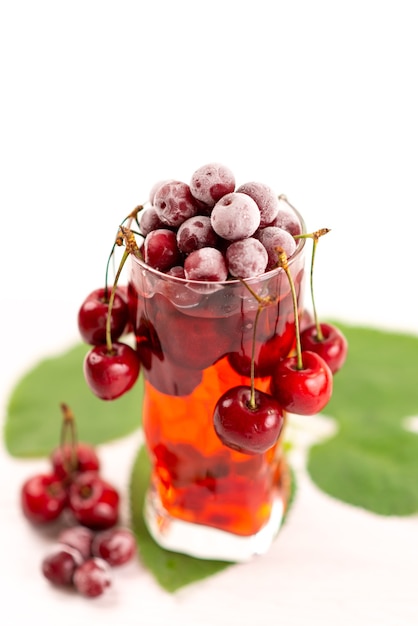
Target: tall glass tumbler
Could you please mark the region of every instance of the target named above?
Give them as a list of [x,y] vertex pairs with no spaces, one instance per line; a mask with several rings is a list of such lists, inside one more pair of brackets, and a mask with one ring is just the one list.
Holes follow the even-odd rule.
[[[283,452],[282,435],[274,447],[264,454],[248,455],[228,448],[218,439],[213,426],[213,413],[218,398],[228,389],[236,385],[249,384],[254,325],[258,304],[257,300],[239,280],[208,282],[191,281],[167,275],[153,269],[132,256],[129,284],[129,299],[133,323],[145,381],[143,412],[143,430],[151,464],[151,480],[145,502],[144,519],[153,538],[164,548],[202,558],[240,562],[267,551],[280,527],[288,495],[289,475]],[[283,269],[275,269],[246,282],[260,297],[271,296],[274,302],[262,310],[257,322],[255,337],[255,387],[268,392],[272,369],[279,359],[288,355],[295,347],[294,311],[288,279]],[[304,276],[304,240],[300,240],[296,252],[289,260],[289,267],[295,283],[299,313],[302,309]]]

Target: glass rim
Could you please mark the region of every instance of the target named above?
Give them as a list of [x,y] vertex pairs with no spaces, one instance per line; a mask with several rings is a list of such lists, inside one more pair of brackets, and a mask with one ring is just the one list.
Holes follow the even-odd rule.
[[[239,278],[232,278],[221,281],[205,281],[193,279],[183,278],[171,275],[156,269],[146,264],[144,260],[131,253],[130,255],[133,261],[148,272],[155,275],[157,278],[165,280],[185,286],[188,285],[203,286],[201,285],[224,287],[231,285],[235,285],[242,284],[242,280],[250,284],[264,280],[268,280],[278,274],[282,267],[277,267],[261,274],[240,280]],[[289,267],[298,259],[305,246],[306,238],[301,238],[297,240],[297,246],[295,251],[292,256],[288,258],[288,263]],[[291,206],[291,210],[295,213],[299,220],[302,228],[302,233],[305,233],[306,225],[304,219],[297,209]]]

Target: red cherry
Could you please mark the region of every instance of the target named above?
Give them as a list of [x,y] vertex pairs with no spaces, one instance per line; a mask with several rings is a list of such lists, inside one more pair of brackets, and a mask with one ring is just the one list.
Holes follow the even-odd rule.
[[259,454],[265,452],[275,444],[280,434],[284,420],[282,408],[274,397],[259,390],[254,389],[254,402],[252,406],[252,391],[251,387],[243,385],[234,387],[226,391],[217,401],[213,417],[215,431],[222,442],[230,448],[246,454]]
[[[106,321],[108,314],[110,291],[102,287],[91,292],[86,298],[82,304],[78,312],[78,326],[82,339],[87,343],[93,345],[98,345],[106,342]],[[111,312],[111,336],[113,340],[117,340],[123,333],[128,322],[129,314],[126,299],[117,291],[115,294]]]
[[73,583],[76,590],[83,596],[90,598],[101,596],[111,584],[111,573],[110,566],[102,559],[92,557],[76,568],[73,578]]
[[[289,322],[284,328],[282,334],[277,334],[266,341],[262,343],[256,342],[255,347],[255,360],[254,364],[256,377],[263,377],[271,375],[271,373],[278,360],[287,356],[291,349],[294,339],[294,324]],[[244,376],[250,376],[251,372],[252,341],[242,341],[239,352],[232,352],[228,354],[228,360],[236,372]]]
[[176,233],[166,228],[160,228],[149,232],[144,241],[144,257],[146,264],[160,271],[164,272],[174,266],[181,264],[181,254],[177,244]]
[[79,552],[71,547],[58,544],[52,552],[42,559],[41,568],[43,575],[53,584],[61,586],[71,586],[73,582],[74,571],[83,563],[83,557]]
[[202,370],[213,364],[229,352],[231,344],[231,336],[224,331],[224,319],[197,317],[186,315],[177,311],[173,314],[168,315],[162,310],[157,312],[156,326],[159,330],[159,339],[163,353],[167,355],[173,363],[189,369]]
[[91,548],[95,533],[90,529],[81,525],[77,525],[62,529],[58,536],[58,543],[62,545],[62,544],[79,552],[84,560],[91,556]]
[[131,389],[138,377],[140,369],[140,363],[138,355],[136,351],[125,343],[119,342],[113,342],[111,351],[110,352],[106,344],[96,346],[89,351],[84,360],[84,376],[90,388],[95,395],[104,400],[112,400],[117,398]]
[[100,461],[93,447],[84,442],[79,442],[74,446],[67,444],[58,447],[51,453],[51,461],[54,472],[61,480],[69,480],[73,474],[88,471],[98,471],[100,468]]
[[112,566],[119,566],[128,562],[134,555],[136,551],[136,542],[133,533],[127,528],[120,528],[119,527],[105,530],[98,533],[94,537],[92,545],[92,555],[102,558]]
[[72,483],[69,489],[69,507],[77,521],[87,527],[94,530],[100,530],[109,528],[113,526],[117,523],[119,515],[119,495],[116,489],[99,475],[95,472],[86,472],[77,476]]
[[22,486],[21,491],[21,504],[24,515],[32,522],[40,524],[50,522],[58,518],[67,504],[67,493],[65,488],[59,477],[54,474],[38,474],[26,480]]
[[332,372],[324,360],[318,355],[309,351],[303,351],[302,355],[303,369],[298,369],[298,357],[290,357],[279,361],[274,370],[271,380],[271,391],[284,410],[301,415],[312,415],[321,411],[327,404],[332,394],[333,382]]
[[193,370],[184,368],[173,362],[166,356],[162,362],[157,353],[148,350],[145,356],[145,346],[142,346],[140,354],[142,359],[146,358],[147,364],[147,368],[144,363],[143,371],[145,379],[149,381],[155,389],[162,393],[172,396],[186,396],[192,393],[202,380],[202,372],[199,370]]
[[343,365],[346,359],[348,348],[348,344],[347,340],[341,331],[336,327],[330,324],[320,323],[320,329],[324,338],[318,340],[317,328],[315,324],[310,325],[304,329],[300,336],[302,349],[314,352],[322,357],[331,369],[332,373],[336,373]]

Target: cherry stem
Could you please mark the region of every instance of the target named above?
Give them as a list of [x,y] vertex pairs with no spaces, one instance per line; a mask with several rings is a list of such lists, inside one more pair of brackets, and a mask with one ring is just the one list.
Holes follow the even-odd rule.
[[317,313],[315,301],[313,282],[314,266],[315,255],[319,238],[330,231],[330,229],[323,228],[308,234],[294,235],[295,239],[305,238],[310,238],[313,240],[312,255],[311,259],[310,276],[310,284],[311,298],[314,317],[314,321],[316,329],[316,338],[319,342],[324,340],[324,338],[322,330]]
[[302,371],[303,367],[302,353],[300,337],[299,319],[296,290],[294,283],[288,264],[287,256],[282,247],[277,248],[278,256],[278,267],[282,267],[285,272],[289,282],[292,298],[295,328],[296,342],[297,369]]
[[[122,244],[119,238],[119,230],[115,241],[112,246],[112,248],[107,260],[105,276],[105,284],[104,293],[105,301],[108,302],[109,295],[108,292],[108,279],[110,263],[114,253],[115,247]],[[138,218],[138,213],[143,210],[144,206],[142,205],[137,205],[131,212],[131,213],[124,218],[121,224],[125,224],[129,219],[129,227],[133,219],[140,229]]]
[[249,285],[246,281],[239,277],[240,281],[246,288],[259,304],[256,312],[253,329],[252,338],[251,363],[250,364],[250,387],[251,385],[250,399],[248,404],[251,409],[255,410],[257,407],[255,399],[255,357],[256,335],[258,320],[262,309],[275,301],[275,299],[270,296],[264,297],[259,296]]
[[314,320],[316,328],[316,337],[318,341],[323,341],[324,338],[321,326],[319,322],[315,301],[313,283],[313,273],[315,256],[318,240],[318,236],[313,239],[312,255],[311,259],[310,278],[310,285],[312,306],[313,308]]
[[[74,416],[71,410],[67,404],[61,403],[60,407],[62,412],[63,417],[61,426],[60,445],[62,452],[64,469],[69,474],[76,470],[77,466],[77,456],[76,449],[77,439],[76,426]],[[65,453],[65,448],[67,441],[69,438],[70,452],[69,458],[68,459]]]
[[116,238],[115,245],[122,245],[125,243],[125,249],[115,276],[113,285],[109,299],[108,308],[108,312],[106,320],[106,343],[108,354],[112,353],[113,347],[111,333],[111,314],[114,300],[116,293],[118,281],[125,263],[130,254],[132,254],[138,258],[142,258],[139,248],[136,242],[134,233],[128,228],[121,225]]
[[252,338],[251,362],[250,365],[250,384],[251,390],[250,394],[249,407],[254,410],[257,408],[255,398],[255,354],[256,336],[256,332],[258,320],[263,307],[260,303],[256,312],[253,329]]
[[108,308],[108,314],[106,320],[106,344],[108,353],[111,353],[113,348],[112,344],[111,329],[111,313],[115,296],[116,294],[117,284],[123,267],[125,262],[129,255],[129,250],[125,249],[115,277],[113,285],[109,299]]

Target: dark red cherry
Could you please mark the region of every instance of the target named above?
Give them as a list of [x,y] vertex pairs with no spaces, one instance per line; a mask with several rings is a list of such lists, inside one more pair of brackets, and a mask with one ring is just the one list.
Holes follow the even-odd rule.
[[[111,290],[105,290],[105,288],[100,288],[91,292],[86,298],[82,304],[78,312],[78,326],[81,337],[87,343],[93,345],[98,345],[106,342],[106,321],[108,313],[108,307]],[[111,336],[113,340],[117,340],[123,333],[128,322],[129,314],[126,299],[121,294],[116,291],[111,313]]]
[[280,434],[284,420],[282,408],[276,399],[270,395],[259,390],[254,389],[254,405],[252,405],[251,398],[252,391],[250,386],[243,385],[234,387],[226,391],[217,401],[213,418],[215,431],[222,442],[228,447],[246,454],[259,454],[265,452],[275,444]]
[[73,582],[74,571],[83,563],[83,557],[77,550],[65,545],[58,545],[49,554],[44,557],[41,564],[41,569],[45,578],[55,585],[62,586],[71,586]]
[[300,336],[302,350],[306,350],[314,352],[323,358],[330,368],[333,374],[340,370],[346,359],[348,348],[348,344],[347,340],[341,331],[333,325],[321,322],[320,327],[323,337],[322,339],[318,339],[317,329],[315,324],[310,325],[304,329]]
[[76,520],[81,524],[93,530],[101,530],[109,528],[113,526],[117,523],[119,515],[119,495],[115,487],[114,487],[95,472],[87,472],[77,476],[73,481],[69,489],[69,497],[68,504]]
[[100,462],[97,454],[92,446],[86,443],[78,442],[74,446],[69,444],[61,445],[54,449],[51,455],[51,461],[54,472],[61,480],[69,479],[73,474],[88,471],[98,471],[100,467]]
[[94,598],[102,595],[111,584],[111,569],[108,563],[103,559],[92,557],[85,561],[75,570],[73,578],[73,583],[76,590],[83,596],[90,598]]
[[26,480],[22,486],[21,491],[21,505],[24,515],[32,522],[39,524],[50,522],[57,519],[61,514],[67,503],[67,493],[65,488],[59,477],[52,473],[50,474],[38,474]]
[[105,344],[93,347],[87,354],[84,360],[84,376],[90,388],[95,395],[104,400],[112,400],[117,398],[130,390],[135,383],[138,377],[140,369],[140,364],[139,357],[136,351],[127,344],[120,342],[113,342],[111,352]]
[[119,566],[128,562],[134,555],[136,551],[136,540],[131,530],[127,528],[115,527],[97,533],[92,543],[92,554],[103,559],[112,566]]
[[58,543],[67,546],[76,550],[81,554],[82,559],[87,559],[91,554],[91,548],[93,540],[95,536],[95,532],[83,525],[75,525],[63,529],[58,536]]
[[321,411],[329,401],[332,394],[333,382],[332,372],[324,360],[314,352],[304,351],[302,355],[303,368],[298,370],[298,360],[296,356],[283,359],[276,365],[271,378],[271,392],[285,411],[301,415],[312,415]]
[[151,267],[160,271],[164,272],[168,270],[172,267],[181,264],[181,254],[177,244],[176,233],[166,228],[160,228],[149,232],[144,241],[144,258],[146,263]]

